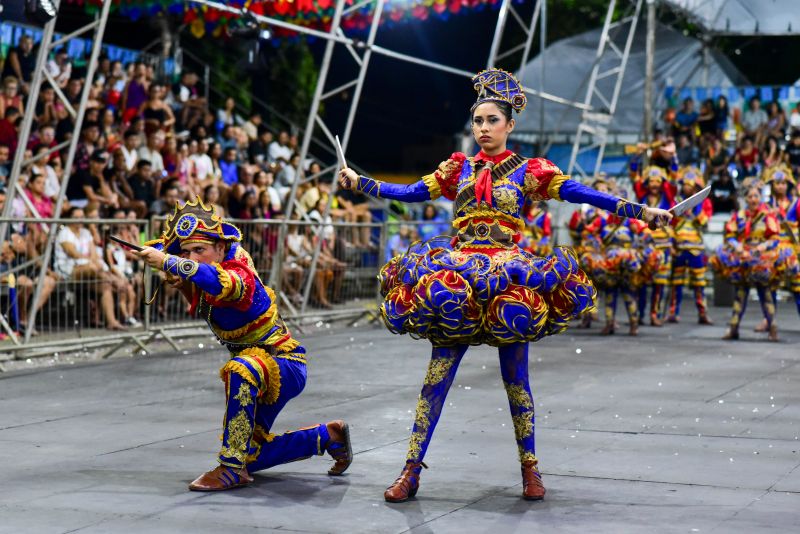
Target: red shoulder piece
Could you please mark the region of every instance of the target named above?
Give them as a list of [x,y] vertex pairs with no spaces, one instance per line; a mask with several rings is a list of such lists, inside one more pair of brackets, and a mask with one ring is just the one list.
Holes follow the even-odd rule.
[[550,161],[544,158],[532,158],[528,160],[526,172],[526,177],[532,177],[532,179],[528,178],[529,182],[529,188],[528,193],[536,199],[546,200],[552,198],[548,191],[554,176],[562,174],[560,169]]

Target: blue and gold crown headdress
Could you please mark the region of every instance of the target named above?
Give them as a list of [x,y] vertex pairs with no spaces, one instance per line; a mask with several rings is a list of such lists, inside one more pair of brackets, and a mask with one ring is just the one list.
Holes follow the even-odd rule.
[[762,177],[765,184],[769,184],[776,182],[784,181],[788,183],[792,186],[797,185],[791,169],[788,165],[782,163],[767,167],[762,173]]
[[527,98],[520,83],[512,74],[500,69],[490,69],[479,72],[472,79],[473,85],[478,94],[478,99],[472,108],[473,110],[479,105],[484,102],[491,101],[500,101],[509,104],[515,111],[519,113],[523,111],[527,103]]
[[171,254],[180,254],[181,244],[193,241],[204,242],[214,242],[220,240],[236,242],[241,241],[242,237],[240,230],[234,225],[222,220],[213,206],[206,206],[198,196],[195,200],[184,203],[176,203],[173,213],[167,217],[164,223],[164,230],[159,238],[145,244],[164,250]]
[[703,173],[697,166],[687,166],[681,168],[678,172],[677,185],[681,187],[683,183],[690,183],[699,189],[705,188],[705,182]]

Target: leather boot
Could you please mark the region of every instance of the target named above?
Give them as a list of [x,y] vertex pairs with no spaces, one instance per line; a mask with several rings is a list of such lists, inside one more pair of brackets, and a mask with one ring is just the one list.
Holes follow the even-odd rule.
[[545,488],[543,485],[536,461],[527,461],[522,463],[521,472],[522,470],[523,486],[522,498],[526,500],[542,500],[546,492]]
[[703,313],[699,315],[698,320],[698,324],[703,325],[713,325],[714,323],[708,316],[707,314]]
[[335,476],[342,475],[348,468],[352,462],[353,456],[350,440],[349,425],[340,419],[326,424],[330,440],[326,448],[326,452],[331,455],[335,462],[333,466],[328,472],[329,475]]
[[613,323],[609,323],[601,330],[600,335],[613,335],[615,332],[614,323],[612,322]]
[[638,334],[638,321],[635,319],[631,321],[629,329],[629,335],[632,336],[637,336]]
[[778,336],[777,326],[774,324],[772,324],[769,329],[768,340],[774,342],[775,342],[779,341]]
[[387,502],[398,503],[404,502],[415,496],[418,490],[421,467],[428,468],[423,462],[407,462],[400,475],[390,487],[384,492],[384,497]]
[[663,322],[660,320],[656,314],[651,314],[650,321],[650,325],[655,327],[659,327],[663,326]]
[[754,332],[760,332],[758,333],[764,332],[768,332],[769,328],[768,324],[766,319],[763,319],[761,323],[754,328]]
[[738,327],[734,327],[733,326],[729,327],[726,333],[722,338],[724,340],[738,340],[739,338],[739,334]]
[[205,473],[190,483],[189,488],[192,491],[221,491],[246,485],[253,482],[253,478],[247,471],[246,467],[236,468],[220,465],[214,469]]

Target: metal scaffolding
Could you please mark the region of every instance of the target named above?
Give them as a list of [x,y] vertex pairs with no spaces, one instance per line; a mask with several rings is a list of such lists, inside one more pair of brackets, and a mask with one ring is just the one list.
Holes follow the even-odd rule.
[[[58,219],[61,214],[72,169],[94,75],[102,45],[103,37],[112,1],[105,1],[94,21],[59,39],[54,40],[54,31],[58,17],[53,18],[45,25],[37,56],[36,66],[34,71],[14,159],[8,183],[15,185],[8,188],[6,201],[2,216],[7,217],[12,215],[14,197],[18,194],[23,199],[27,199],[19,184],[19,177],[23,168],[40,158],[47,157],[54,152],[67,148],[67,157],[64,166],[65,171],[54,208],[53,218]],[[62,101],[74,120],[75,128],[69,141],[59,144],[36,158],[23,160],[29,141],[39,94],[42,84],[45,80],[56,89],[56,94]],[[68,41],[94,29],[93,42],[84,85],[77,110],[71,106],[46,68],[47,59],[54,50]],[[32,309],[25,329],[25,342],[28,343],[33,332],[37,311],[37,304],[40,298],[49,267],[52,251],[59,228],[57,224],[49,224],[47,244],[42,255],[32,301]],[[0,226],[0,241],[6,240],[9,224],[4,222]],[[58,9],[59,0],[55,0],[54,3]],[[33,209],[33,215],[39,217],[38,213]],[[11,332],[11,337],[17,342],[16,338]]]
[[[612,21],[617,0],[611,0],[608,7],[584,101],[585,107],[575,135],[567,173],[571,174],[576,170],[578,175],[585,178],[588,174],[578,161],[578,156],[594,149],[599,149],[592,175],[599,173],[607,141],[607,127],[613,119],[635,32],[642,6],[644,0],[636,0],[633,13],[615,22]],[[596,83],[606,78],[610,78],[614,81],[611,93],[603,92]],[[627,33],[622,51],[615,42],[615,38],[627,23]],[[605,59],[617,63],[604,71],[600,71],[601,64]],[[584,143],[584,135],[588,141]]]

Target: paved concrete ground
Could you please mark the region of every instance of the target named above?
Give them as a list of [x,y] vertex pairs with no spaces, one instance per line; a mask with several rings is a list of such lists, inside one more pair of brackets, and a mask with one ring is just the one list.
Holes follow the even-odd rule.
[[[531,366],[537,405],[538,450],[548,492],[545,502],[522,502],[516,448],[495,354],[488,348],[471,348],[460,370],[429,453],[418,499],[400,506],[383,503],[382,492],[402,468],[412,413],[427,361],[427,344],[378,329],[355,329],[303,339],[310,352],[310,379],[306,390],[277,421],[276,432],[343,416],[352,424],[356,460],[346,477],[327,477],[328,458],[315,458],[259,473],[253,486],[217,495],[187,492],[186,483],[213,464],[223,403],[222,388],[216,373],[225,356],[205,339],[191,341],[192,353],[130,358],[1,376],[0,386],[0,533],[308,532],[496,532],[800,532],[800,319],[784,304],[781,315],[783,342],[771,345],[750,331],[756,318],[753,305],[741,343],[721,342],[722,326],[702,327],[690,323],[664,329],[643,328],[640,337],[603,338],[577,329],[533,345]],[[726,312],[719,308],[713,311],[719,325]]]

